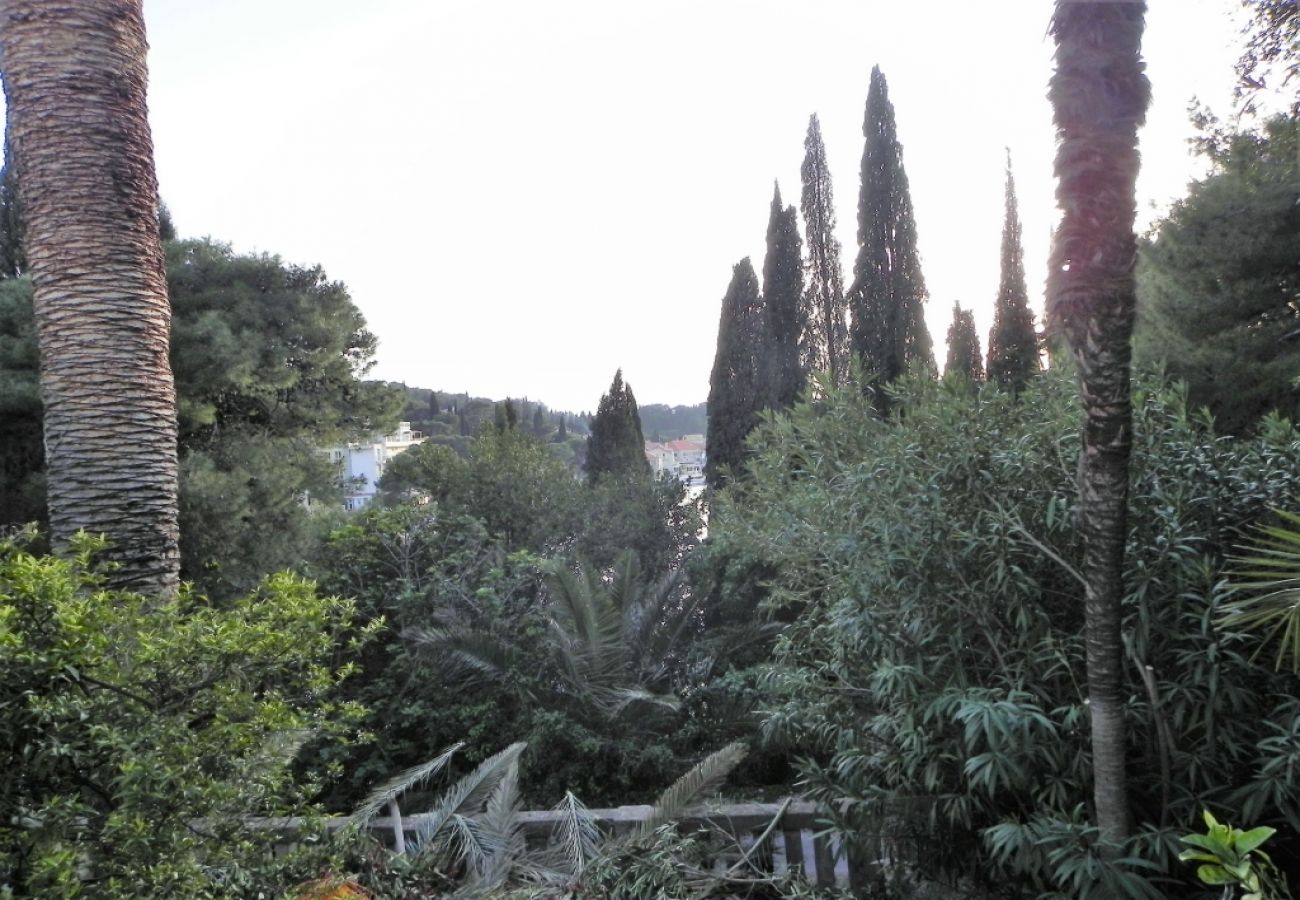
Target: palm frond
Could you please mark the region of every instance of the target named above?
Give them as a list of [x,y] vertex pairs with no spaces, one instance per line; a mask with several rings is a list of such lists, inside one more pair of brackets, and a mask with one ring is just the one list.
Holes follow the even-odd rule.
[[1300,516],[1287,512],[1275,511],[1287,524],[1258,527],[1256,542],[1240,548],[1246,555],[1229,558],[1234,566],[1232,588],[1253,594],[1224,604],[1219,619],[1220,626],[1261,633],[1260,650],[1276,641],[1275,668],[1280,670],[1288,661],[1293,672],[1300,673]]
[[632,832],[632,840],[642,840],[653,834],[657,828],[678,818],[691,802],[701,794],[712,790],[722,783],[730,773],[746,756],[748,749],[744,743],[734,742],[713,753],[681,777],[655,800],[650,816]]
[[576,576],[565,567],[552,567],[550,586],[554,602],[550,625],[562,666],[568,674],[574,693],[583,694],[594,688],[598,690],[616,687],[628,680],[628,655],[623,639],[621,613],[590,567],[586,567],[582,576]]
[[422,853],[439,843],[443,832],[454,816],[468,816],[481,811],[497,786],[517,765],[519,756],[526,747],[526,743],[515,743],[479,764],[473,771],[458,781],[444,793],[419,831],[419,839]]
[[439,654],[439,658],[465,675],[497,678],[518,664],[516,648],[487,631],[471,628],[444,628],[408,628],[401,633],[403,637],[417,644],[428,647]]
[[581,876],[587,865],[597,854],[601,838],[601,833],[596,821],[582,802],[571,792],[566,791],[565,796],[552,810],[560,814],[552,833],[552,846],[557,852],[561,866],[565,873],[576,877]]
[[618,714],[634,704],[645,704],[677,712],[681,707],[680,698],[673,694],[663,694],[655,693],[641,687],[627,686],[603,691],[598,694],[597,701],[605,711],[612,715]]
[[392,801],[408,790],[425,783],[444,768],[456,752],[463,748],[463,742],[458,742],[445,750],[438,756],[426,762],[413,766],[375,788],[356,808],[348,818],[349,822],[364,824],[374,817]]
[[486,843],[490,848],[490,854],[479,873],[479,880],[485,887],[495,887],[503,883],[526,853],[527,848],[518,818],[520,803],[518,787],[518,763],[510,765],[489,796],[484,813],[477,820]]

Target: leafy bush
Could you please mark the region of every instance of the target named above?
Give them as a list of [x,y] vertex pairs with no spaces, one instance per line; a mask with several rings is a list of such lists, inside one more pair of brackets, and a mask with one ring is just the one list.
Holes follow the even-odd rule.
[[267,851],[271,837],[244,830],[239,818],[306,810],[301,791],[290,777],[288,762],[305,736],[344,736],[358,711],[324,698],[349,670],[327,665],[328,656],[350,627],[354,609],[346,600],[318,597],[310,583],[288,575],[271,576],[257,592],[220,607],[187,590],[168,600],[104,591],[90,565],[96,542],[82,538],[71,560],[32,556],[19,538],[0,541],[0,884],[17,892],[62,897],[202,897],[226,895],[222,885]]
[[[859,392],[847,390],[765,425],[755,438],[750,480],[728,490],[715,506],[710,529],[719,553],[765,561],[771,568],[766,606],[790,619],[765,682],[771,693],[765,731],[803,747],[806,790],[836,810],[837,826],[853,841],[887,840],[894,860],[911,860],[930,873],[975,873],[1045,891],[1066,891],[1083,876],[1160,894],[1143,866],[1094,851],[1095,835],[1083,828],[1090,774],[1076,519],[1077,400],[1069,378],[1054,373],[1036,380],[1016,400],[989,388],[975,396],[950,384],[920,379],[900,383],[896,416],[882,421]],[[1251,822],[1300,825],[1300,795],[1283,772],[1300,761],[1300,711],[1295,678],[1253,663],[1257,637],[1214,624],[1230,594],[1223,558],[1247,527],[1300,494],[1300,437],[1288,422],[1273,418],[1250,441],[1217,437],[1204,420],[1188,413],[1182,391],[1150,379],[1138,385],[1124,634],[1128,659],[1131,796],[1140,832],[1131,855],[1153,859],[1158,871],[1169,871],[1177,850],[1174,827],[1189,824],[1204,807],[1239,810]],[[1041,849],[1035,856],[1002,852],[1016,840]]]

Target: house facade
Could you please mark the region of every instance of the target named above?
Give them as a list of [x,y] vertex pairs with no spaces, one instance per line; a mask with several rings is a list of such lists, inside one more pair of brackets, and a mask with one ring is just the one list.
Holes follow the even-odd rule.
[[703,483],[703,473],[705,461],[705,441],[703,435],[687,435],[680,439],[664,442],[645,441],[646,457],[656,477],[668,475],[690,485]]
[[427,440],[421,432],[411,430],[411,422],[400,422],[397,430],[390,434],[331,448],[325,451],[331,460],[338,468],[340,481],[344,486],[344,504],[346,509],[353,510],[362,508],[369,504],[377,492],[378,482],[388,462],[394,457]]

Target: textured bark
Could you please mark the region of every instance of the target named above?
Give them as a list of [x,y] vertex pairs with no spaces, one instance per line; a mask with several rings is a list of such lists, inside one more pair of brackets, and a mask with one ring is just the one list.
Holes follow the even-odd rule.
[[175,393],[168,355],[170,314],[157,219],[157,188],[146,108],[146,43],[140,0],[0,0],[0,57],[24,214],[28,272],[32,275],[41,357],[51,537],[62,548],[79,529],[108,536],[110,559],[121,565],[110,579],[117,586],[155,592],[171,591],[178,582],[177,463]]
[[1056,43],[1056,69],[1049,88],[1058,132],[1057,200],[1063,212],[1051,255],[1047,297],[1048,324],[1065,334],[1079,369],[1083,409],[1082,450],[1079,461],[1080,523],[1084,545],[1087,668],[1096,822],[1112,840],[1124,839],[1129,831],[1126,780],[1122,625],[1123,569],[1132,425],[1130,386],[1131,337],[1135,310],[1135,182],[1139,164],[1135,138],[1150,96],[1140,52],[1145,2],[1058,0],[1052,28]]

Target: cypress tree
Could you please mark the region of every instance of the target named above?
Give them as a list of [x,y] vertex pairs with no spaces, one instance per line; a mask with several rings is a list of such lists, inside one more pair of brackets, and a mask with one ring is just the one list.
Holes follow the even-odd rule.
[[554,439],[554,443],[563,443],[567,441],[568,432],[563,414],[559,419],[558,427]]
[[748,257],[734,267],[731,281],[722,303],[715,359],[710,380],[706,442],[706,480],[711,488],[722,487],[726,471],[738,476],[744,469],[744,441],[756,422],[761,403],[761,388],[759,363],[763,334],[763,313],[759,293],[757,276]]
[[595,417],[591,420],[590,433],[587,443],[586,470],[589,482],[595,482],[605,476],[635,477],[646,476],[651,472],[645,453],[644,441],[638,407],[630,385],[624,384],[621,368],[616,374],[608,392],[601,397]]
[[801,256],[802,242],[798,232],[797,211],[793,205],[783,208],[778,184],[774,189],[767,234],[767,247],[764,261],[762,302],[764,323],[763,374],[763,405],[778,411],[793,406],[804,384],[806,374],[800,364],[799,343],[801,328],[801,296],[803,292],[803,277]]
[[1041,369],[1032,313],[1029,309],[1024,269],[1022,241],[1014,183],[1008,150],[1005,198],[1005,216],[1001,250],[1001,274],[999,290],[995,306],[994,323],[990,333],[987,370],[989,379],[1006,390],[1017,391]]
[[805,144],[805,155],[801,171],[803,185],[801,203],[808,251],[807,280],[803,296],[801,359],[805,372],[826,372],[832,384],[841,385],[846,382],[849,369],[848,314],[840,256],[841,246],[835,236],[836,223],[831,179],[818,118],[814,113],[810,118]]
[[16,170],[13,164],[14,156],[6,134],[4,149],[4,162],[0,169],[0,278],[22,275],[26,265],[24,252],[20,202],[18,196]]
[[532,424],[532,429],[534,436],[540,438],[544,437],[547,430],[543,410],[539,403],[534,409]]
[[972,311],[962,309],[955,301],[953,309],[953,319],[947,334],[948,352],[944,374],[961,373],[973,382],[984,381],[984,369],[981,350]]
[[886,80],[878,67],[873,67],[864,118],[865,147],[862,163],[858,223],[858,252],[848,304],[852,314],[851,344],[870,380],[887,383],[901,375],[912,362],[921,361],[932,373],[935,368],[931,339],[922,313],[927,294],[919,261],[915,219],[891,102],[888,97]]
[[431,391],[429,401],[429,414],[431,419],[437,417],[440,413],[440,408],[437,391]]

